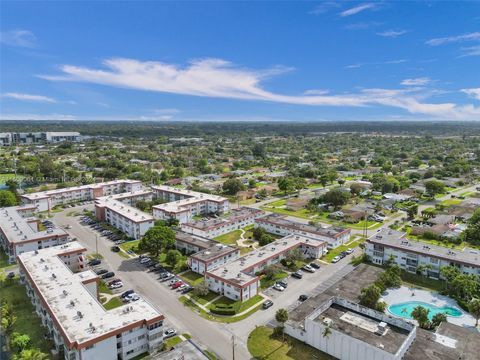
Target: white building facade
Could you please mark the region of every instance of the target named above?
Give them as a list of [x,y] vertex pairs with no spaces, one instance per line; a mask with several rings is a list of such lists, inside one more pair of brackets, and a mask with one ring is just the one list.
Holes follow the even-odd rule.
[[19,260],[21,279],[34,306],[37,314],[41,319],[54,343],[55,349],[67,360],[107,360],[130,359],[146,352],[152,352],[161,347],[163,340],[163,324],[164,316],[143,299],[111,310],[105,310],[98,298],[98,276],[91,270],[85,270],[85,249],[77,241],[65,245],[23,254],[19,256]]

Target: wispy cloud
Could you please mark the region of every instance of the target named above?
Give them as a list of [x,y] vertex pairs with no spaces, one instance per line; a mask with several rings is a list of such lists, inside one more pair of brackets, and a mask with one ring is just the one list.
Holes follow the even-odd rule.
[[26,101],[37,102],[50,103],[54,103],[58,102],[54,99],[50,97],[39,95],[37,95],[22,93],[9,92],[7,93],[2,94],[2,97],[16,99],[14,100]]
[[405,30],[389,30],[385,31],[377,33],[377,35],[384,37],[392,38],[396,38],[407,33],[407,31]]
[[446,37],[438,38],[434,38],[427,41],[425,43],[431,46],[437,46],[445,44],[452,43],[471,41],[480,41],[480,32],[471,32],[473,33],[468,33],[460,35]]
[[432,81],[430,78],[426,77],[423,77],[419,78],[413,78],[403,79],[405,80],[401,81],[401,85],[410,86],[424,86],[428,84]]
[[372,21],[368,22],[362,22],[347,24],[344,28],[348,30],[363,30],[378,26],[383,25],[383,23],[381,22]]
[[35,121],[58,120],[64,121],[65,120],[74,120],[78,119],[73,115],[61,114],[52,113],[54,114],[6,114],[0,113],[0,120],[16,120],[20,121],[24,120]]
[[480,45],[476,45],[476,46],[465,47],[461,47],[460,50],[462,53],[463,54],[458,57],[480,56]]
[[409,60],[405,59],[393,59],[395,60],[391,60],[380,62],[375,62],[359,63],[347,65],[346,64],[345,68],[350,69],[360,68],[364,66],[377,65],[392,65],[405,63]]
[[338,2],[332,1],[326,1],[319,5],[309,12],[309,14],[316,15],[320,15],[328,12],[333,9],[340,7],[340,5]]
[[475,99],[480,101],[480,88],[469,88],[467,89],[462,89],[461,91],[471,97]]
[[364,3],[348,9],[341,12],[338,14],[342,17],[346,17],[354,15],[366,10],[371,10],[376,8],[379,6],[375,3]]
[[[105,69],[97,69],[68,65],[61,66],[62,75],[43,75],[39,77],[52,81],[74,81],[98,84],[109,86],[147,91],[209,97],[262,101],[314,106],[347,106],[354,107],[380,105],[402,109],[414,114],[428,114],[438,118],[455,119],[465,119],[477,118],[480,114],[480,108],[472,105],[459,105],[452,103],[431,103],[425,102],[425,94],[419,89],[364,89],[358,92],[345,94],[314,94],[288,95],[265,90],[261,85],[264,80],[283,73],[289,69],[284,67],[275,67],[263,70],[255,70],[242,68],[222,59],[210,59],[196,60],[183,67],[177,65],[150,61],[144,62],[132,59],[109,59],[104,62]],[[400,63],[399,59],[384,63]]]
[[11,46],[21,47],[32,48],[36,46],[36,37],[31,31],[19,29],[14,30],[0,32],[0,43],[2,43]]
[[104,102],[97,102],[96,104],[99,106],[106,108],[110,108],[110,105]]

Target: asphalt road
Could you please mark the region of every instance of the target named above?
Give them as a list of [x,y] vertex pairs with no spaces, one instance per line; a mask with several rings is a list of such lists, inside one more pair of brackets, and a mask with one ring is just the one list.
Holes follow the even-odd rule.
[[[259,310],[246,319],[236,323],[226,324],[209,321],[197,315],[178,301],[179,293],[171,290],[156,279],[156,275],[149,273],[134,259],[125,259],[110,250],[112,242],[98,235],[98,252],[104,256],[103,265],[116,272],[116,277],[121,278],[125,285],[122,291],[132,288],[158,308],[166,317],[166,327],[171,326],[175,327],[179,333],[188,332],[200,343],[212,350],[222,359],[233,359],[232,342],[232,336],[235,336],[235,358],[238,360],[251,359],[246,344],[250,332],[257,326],[271,322],[277,309],[282,308],[290,308],[297,303],[298,296],[302,294],[311,294],[319,291],[323,284],[329,284],[337,277],[348,271],[351,266],[347,258],[335,264],[322,264],[321,269],[312,274],[305,273],[304,278],[300,280],[289,278],[289,287],[283,292],[279,292],[269,289],[264,293],[272,298],[274,305],[266,310]],[[78,217],[70,217],[65,215],[73,210],[81,211],[86,207],[92,208],[92,204],[73,208],[69,208],[61,212],[54,214],[53,221],[59,226],[63,227],[70,225],[71,229],[65,230],[75,237],[91,252],[96,252],[96,233],[91,227],[80,225]],[[430,203],[419,205],[419,213],[424,209],[451,197],[447,195]],[[464,192],[476,190],[474,186],[468,188],[452,191],[457,195]],[[397,219],[392,219],[385,222],[381,227],[386,227]],[[255,204],[257,207],[277,199]],[[355,249],[355,255],[359,254],[361,250]],[[369,235],[377,230],[369,230]],[[296,218],[296,221],[308,221]]]

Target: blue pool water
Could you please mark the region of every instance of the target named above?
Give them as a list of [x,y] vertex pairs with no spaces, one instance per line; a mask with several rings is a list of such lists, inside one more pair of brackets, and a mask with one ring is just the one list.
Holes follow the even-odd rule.
[[435,314],[440,313],[445,313],[447,316],[458,317],[462,316],[462,312],[458,308],[445,306],[446,307],[439,307],[432,304],[418,301],[410,301],[412,302],[407,302],[395,304],[388,307],[388,311],[394,315],[402,318],[412,319],[411,314],[415,307],[421,306],[429,310],[428,318],[431,320]]

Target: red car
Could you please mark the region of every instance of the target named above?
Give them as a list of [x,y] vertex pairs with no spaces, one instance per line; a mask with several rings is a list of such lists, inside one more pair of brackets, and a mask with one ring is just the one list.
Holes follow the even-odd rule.
[[172,285],[172,289],[176,289],[180,287],[180,286],[184,284],[182,281],[179,281],[177,282]]

